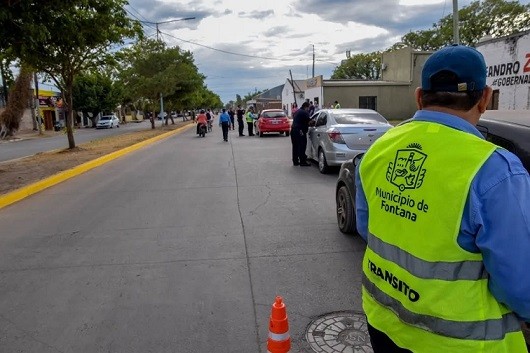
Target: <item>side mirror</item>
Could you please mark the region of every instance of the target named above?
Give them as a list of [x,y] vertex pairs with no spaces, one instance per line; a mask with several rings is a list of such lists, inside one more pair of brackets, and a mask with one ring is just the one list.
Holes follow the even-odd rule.
[[356,168],[358,167],[360,163],[362,158],[364,155],[364,153],[360,153],[356,155],[353,159],[353,163]]

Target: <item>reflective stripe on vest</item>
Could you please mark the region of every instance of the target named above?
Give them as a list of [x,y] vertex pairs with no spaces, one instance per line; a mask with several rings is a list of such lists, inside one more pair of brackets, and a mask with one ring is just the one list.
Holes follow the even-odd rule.
[[446,320],[431,316],[414,313],[406,309],[402,304],[379,289],[363,275],[362,282],[368,292],[370,292],[379,303],[390,308],[399,315],[400,320],[406,323],[431,332],[445,336],[460,339],[485,340],[500,340],[504,338],[506,333],[521,331],[520,324],[516,316],[510,313],[504,315],[499,319],[493,319],[482,321],[470,321],[462,322]]
[[368,237],[370,244],[370,248],[381,256],[391,261],[404,268],[408,269],[410,273],[419,278],[433,279],[437,279],[449,281],[464,280],[475,280],[486,279],[488,275],[481,260],[480,261],[440,262],[432,262],[424,261],[400,249],[396,246],[386,243],[369,233]]

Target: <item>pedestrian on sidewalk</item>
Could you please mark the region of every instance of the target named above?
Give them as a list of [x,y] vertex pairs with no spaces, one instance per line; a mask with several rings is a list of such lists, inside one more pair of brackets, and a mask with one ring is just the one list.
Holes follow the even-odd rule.
[[472,47],[453,45],[441,49],[432,54],[423,65],[420,87],[416,88],[415,97],[418,110],[410,121],[390,130],[373,144],[364,155],[356,172],[356,216],[358,233],[367,241],[363,264],[362,301],[374,353],[415,352],[489,352],[506,353],[527,351],[519,320],[530,322],[530,279],[527,268],[530,249],[530,177],[518,157],[485,139],[475,126],[491,101],[493,89],[486,85],[487,67],[482,54]]
[[238,105],[236,113],[237,117],[238,126],[239,136],[246,136],[243,134],[244,130],[244,124],[243,119],[245,112],[241,107],[242,106]]
[[219,117],[219,125],[222,129],[223,139],[226,143],[228,140],[228,131],[231,123],[230,116],[227,112],[225,108],[223,108],[221,113]]

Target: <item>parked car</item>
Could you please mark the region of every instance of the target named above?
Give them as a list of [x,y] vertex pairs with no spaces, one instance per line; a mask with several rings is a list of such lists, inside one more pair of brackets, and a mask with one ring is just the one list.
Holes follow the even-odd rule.
[[[520,158],[525,168],[530,172],[530,116],[515,112],[489,111],[481,117],[477,125],[477,129],[485,136],[486,140],[490,141],[512,152]],[[343,233],[356,233],[355,202],[355,170],[361,159],[364,153],[359,153],[356,157],[344,163],[341,167],[336,186],[336,208],[337,220],[339,228]]]
[[277,132],[275,133],[285,134],[285,136],[289,136],[291,125],[290,127],[290,122],[285,112],[281,109],[267,109],[260,112],[256,124],[256,133],[259,137],[263,137],[264,133]]
[[506,149],[519,157],[526,169],[530,172],[530,114],[525,114],[515,111],[487,111],[481,118],[477,124],[477,128],[484,136],[487,140]]
[[359,153],[366,151],[370,145],[392,127],[392,126],[382,115],[375,111],[370,109],[324,109],[315,113],[311,118],[315,125],[310,127],[308,133],[308,141],[306,153],[310,159],[317,161],[320,173],[325,173],[329,172],[330,168],[338,166],[354,157]]
[[119,119],[114,115],[103,115],[105,116],[101,116],[96,125],[97,130],[98,129],[105,128],[111,128],[115,127],[119,128]]

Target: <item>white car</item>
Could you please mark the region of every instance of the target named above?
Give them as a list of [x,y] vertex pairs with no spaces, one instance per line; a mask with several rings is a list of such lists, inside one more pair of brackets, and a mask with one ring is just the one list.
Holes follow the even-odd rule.
[[97,130],[98,129],[105,128],[111,128],[115,127],[119,128],[119,119],[114,115],[103,115],[105,116],[101,116],[96,125]]

